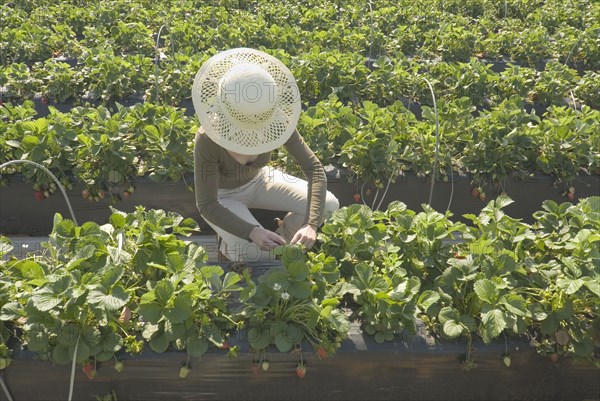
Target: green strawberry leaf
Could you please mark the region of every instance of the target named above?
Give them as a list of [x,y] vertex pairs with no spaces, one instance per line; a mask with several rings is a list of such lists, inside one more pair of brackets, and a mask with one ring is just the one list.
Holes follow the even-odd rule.
[[481,300],[490,304],[495,305],[498,299],[499,294],[495,284],[491,280],[485,279],[481,279],[476,281],[474,285],[474,290],[477,295]]

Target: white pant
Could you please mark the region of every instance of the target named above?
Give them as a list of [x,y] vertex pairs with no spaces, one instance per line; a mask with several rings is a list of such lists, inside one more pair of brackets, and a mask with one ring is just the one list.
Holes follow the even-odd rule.
[[[237,188],[231,189],[218,189],[218,202],[246,221],[254,225],[262,226],[250,212],[249,208],[263,209],[277,211],[289,211],[283,220],[283,226],[276,231],[289,242],[305,220],[307,208],[307,181],[284,173],[267,165],[252,181]],[[207,221],[221,239],[220,252],[231,261],[258,261],[275,260],[272,251],[263,251],[254,243],[236,236]],[[339,202],[333,194],[327,191],[323,215],[323,220],[329,217],[333,212],[339,208]]]

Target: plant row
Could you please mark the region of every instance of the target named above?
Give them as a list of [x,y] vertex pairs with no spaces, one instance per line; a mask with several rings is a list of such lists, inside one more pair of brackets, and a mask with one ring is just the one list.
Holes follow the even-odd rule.
[[[369,100],[384,106],[402,98],[417,103],[432,105],[432,94],[428,85],[429,81],[437,99],[451,100],[465,96],[479,109],[495,105],[512,96],[518,96],[528,103],[543,105],[564,105],[567,99],[571,104],[583,104],[600,109],[600,75],[595,71],[580,72],[557,62],[548,62],[543,70],[512,64],[503,65],[500,72],[493,71],[494,65],[475,58],[463,62],[433,61],[403,57],[383,57],[366,62],[364,56],[357,52],[326,50],[314,45],[305,52],[294,56],[283,50],[262,49],[276,56],[289,66],[298,83],[302,100],[306,104],[313,104],[334,93],[343,101],[359,102]],[[36,97],[43,102],[82,104],[86,102],[108,105],[134,97],[137,102],[145,100],[176,106],[184,100],[190,100],[193,80],[202,63],[215,53],[214,49],[192,55],[171,54],[159,60],[139,55],[118,55],[109,48],[95,48],[85,52],[73,65],[55,58],[35,63],[30,67],[23,63],[15,63],[0,67],[0,101],[18,103]]]
[[[124,369],[124,355],[137,356],[147,347],[158,353],[170,350],[186,350],[189,361],[181,368],[180,375],[184,378],[189,372],[190,358],[199,358],[211,349],[225,349],[229,357],[235,357],[242,348],[227,341],[234,330],[245,333],[249,347],[256,355],[256,363],[265,368],[271,346],[282,352],[299,351],[299,370],[303,369],[301,347],[309,345],[324,357],[337,351],[349,328],[348,319],[338,307],[342,295],[334,284],[338,275],[334,265],[320,267],[308,264],[305,254],[297,247],[282,248],[280,252],[284,268],[272,270],[253,281],[247,267],[227,272],[220,266],[206,264],[207,252],[200,245],[181,239],[199,230],[195,221],[161,210],[145,210],[139,206],[135,212],[127,214],[114,210],[107,224],[85,223],[80,227],[56,214],[52,233],[43,253],[20,259],[3,257],[0,263],[0,369],[6,368],[11,362],[9,345],[24,346],[42,359],[62,364],[75,360],[92,379],[98,363],[112,361],[117,371]],[[11,251],[10,241],[3,237],[0,242],[0,257]]]
[[[399,101],[385,108],[366,101],[361,104],[344,104],[334,96],[326,100],[308,108],[300,117],[299,130],[320,159],[338,165],[347,175],[349,180],[362,181],[375,189],[382,189],[404,173],[415,173],[429,179],[433,178],[448,181],[456,173],[469,174],[475,187],[493,184],[503,188],[507,180],[539,173],[550,175],[567,191],[576,177],[582,174],[600,174],[600,112],[584,106],[581,110],[551,106],[541,119],[533,111],[528,112],[518,98],[512,98],[491,109],[477,114],[467,98],[438,103],[439,140],[436,147],[436,117],[432,108],[423,106],[423,117],[421,121]],[[98,200],[106,196],[115,201],[132,193],[138,177],[149,176],[151,180],[178,182],[193,174],[193,142],[198,123],[196,117],[184,115],[180,109],[146,103],[128,107],[119,106],[114,114],[104,107],[76,107],[66,114],[52,108],[48,116],[36,119],[31,101],[22,106],[4,105],[0,110],[2,163],[18,160],[26,160],[38,163],[49,169],[68,189],[75,183],[83,183],[83,197]],[[46,173],[31,165],[11,164],[4,169],[3,183],[8,184],[8,176],[19,172],[23,180],[32,183],[36,198],[42,199],[56,190],[56,185]],[[272,164],[289,172],[298,173],[295,162],[282,147],[273,157]]]
[[320,252],[316,258],[333,258],[339,267],[341,277],[346,278],[353,301],[353,316],[358,317],[366,333],[373,335],[376,342],[391,340],[398,333],[417,330],[415,316],[438,338],[451,339],[466,338],[467,346],[464,369],[475,367],[472,352],[473,340],[482,340],[485,344],[497,339],[506,341],[506,336],[525,336],[539,352],[555,360],[558,354],[567,354],[593,360],[597,365],[600,342],[600,197],[582,199],[577,205],[546,201],[534,215],[535,223],[528,225],[504,213],[503,208],[513,202],[508,196],[501,196],[486,205],[478,215],[465,215],[471,222],[468,226],[451,221],[451,213],[442,214],[425,205],[420,213],[407,209],[403,202],[393,201],[386,211],[374,211],[363,205],[354,205],[336,211],[322,229]]
[[116,0],[108,2],[98,2],[92,7],[71,1],[43,2],[36,7],[25,4],[7,4],[0,15],[5,28],[0,35],[0,50],[3,64],[42,62],[57,56],[76,58],[94,48],[113,48],[116,54],[137,54],[152,58],[166,50],[189,56],[214,48],[223,49],[242,46],[286,49],[292,55],[306,53],[314,46],[327,50],[350,51],[369,57],[403,54],[420,58],[438,58],[445,61],[467,61],[472,57],[513,60],[527,66],[540,68],[548,59],[596,70],[600,65],[599,24],[600,8],[596,2],[587,0],[567,3],[555,0],[529,2],[520,0],[503,2],[484,0],[434,2],[380,1],[367,4],[353,0],[338,2],[313,2],[223,1],[216,3],[191,1],[151,3],[143,0],[133,1]]
[[[0,369],[10,368],[12,347],[25,347],[43,359],[65,364],[75,359],[92,379],[98,363],[112,361],[118,372],[124,368],[124,360],[149,348],[159,353],[171,350],[187,351],[188,360],[179,373],[187,376],[191,358],[198,358],[212,349],[227,349],[227,356],[236,357],[243,348],[256,355],[252,367],[267,369],[270,349],[298,355],[299,376],[307,373],[301,354],[309,348],[323,358],[334,354],[347,336],[352,321],[377,342],[391,341],[401,333],[414,333],[421,324],[437,340],[468,340],[463,369],[476,367],[472,341],[488,343],[511,336],[527,337],[540,354],[556,359],[565,355],[597,364],[600,336],[600,197],[582,199],[577,205],[547,201],[534,216],[537,222],[530,226],[505,214],[502,209],[512,201],[505,196],[489,203],[478,216],[468,215],[474,224],[468,227],[426,206],[418,213],[395,201],[383,212],[356,205],[340,209],[325,223],[316,251],[306,253],[297,246],[282,246],[276,251],[283,263],[253,280],[248,266],[235,263],[227,273],[222,267],[207,264],[205,249],[182,238],[197,230],[196,222],[165,211],[139,209],[127,215],[114,209],[107,224],[85,223],[79,227],[57,214],[50,239],[42,253],[21,259],[2,257],[0,273]],[[11,252],[10,241],[3,238],[0,253]],[[508,349],[502,360],[510,366]]]

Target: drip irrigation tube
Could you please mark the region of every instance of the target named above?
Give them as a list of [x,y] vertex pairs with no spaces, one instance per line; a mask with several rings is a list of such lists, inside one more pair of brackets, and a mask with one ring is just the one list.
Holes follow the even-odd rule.
[[10,165],[15,164],[21,163],[30,164],[35,166],[41,169],[49,175],[55,182],[62,193],[68,206],[73,222],[77,225],[79,225],[77,221],[72,207],[65,190],[63,186],[54,174],[45,167],[39,163],[28,160],[12,160],[7,162],[0,165],[0,172],[4,168]]
[[430,190],[428,205],[431,206],[434,188],[439,161],[439,125],[437,105],[435,95],[431,83],[424,76],[423,78],[427,83],[431,93],[433,101],[435,117],[436,128],[435,147],[434,166],[433,173]]

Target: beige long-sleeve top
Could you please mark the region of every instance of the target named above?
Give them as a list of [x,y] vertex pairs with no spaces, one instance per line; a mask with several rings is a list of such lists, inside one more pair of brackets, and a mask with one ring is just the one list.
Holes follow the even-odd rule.
[[[194,152],[195,186],[195,194],[197,207],[202,217],[209,222],[238,237],[248,239],[250,232],[255,226],[245,221],[218,202],[218,192],[219,188],[228,189],[237,188],[251,181],[271,159],[271,152],[260,154],[253,162],[243,165],[234,159],[225,149],[214,142],[200,130],[196,135]],[[283,146],[299,165],[308,183],[308,198],[305,224],[312,225],[316,227],[321,224],[326,192],[327,182],[325,172],[321,163],[296,130]]]

